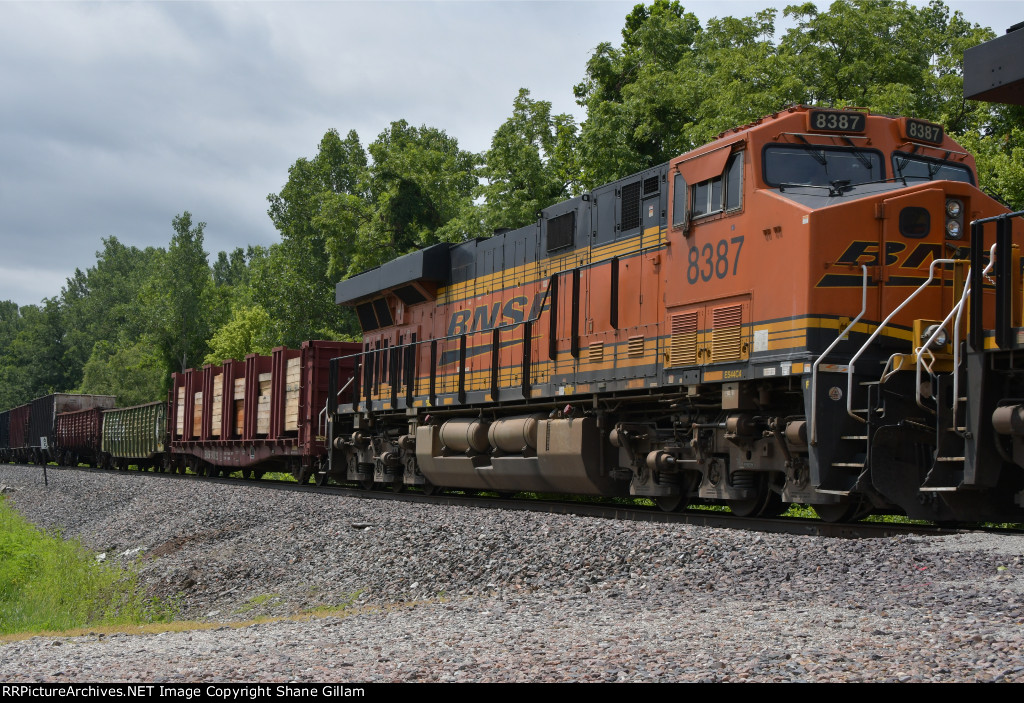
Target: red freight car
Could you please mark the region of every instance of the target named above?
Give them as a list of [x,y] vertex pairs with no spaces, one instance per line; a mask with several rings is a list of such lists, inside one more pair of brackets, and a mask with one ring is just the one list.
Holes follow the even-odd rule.
[[10,413],[9,446],[4,460],[20,463],[28,461],[31,457],[31,451],[28,445],[29,425],[31,410],[31,405],[27,404],[11,409]]
[[58,459],[57,432],[57,419],[60,414],[95,408],[108,409],[116,406],[116,396],[83,394],[56,393],[37,398],[30,403],[31,409],[28,428],[27,442],[30,452],[30,460],[38,464],[44,464]]
[[173,374],[168,409],[173,464],[180,473],[189,468],[207,475],[227,474],[240,469],[247,475],[271,470],[288,471],[301,481],[308,480],[326,452],[326,420],[324,410],[327,404],[329,367],[331,358],[353,354],[361,350],[361,344],[329,341],[304,342],[300,349],[275,348],[269,357],[250,353],[243,362],[233,360]]
[[56,427],[57,441],[56,457],[58,464],[66,466],[76,466],[80,463],[86,463],[93,467],[97,466],[100,460],[100,446],[102,431],[104,408],[96,407],[78,411],[58,414]]

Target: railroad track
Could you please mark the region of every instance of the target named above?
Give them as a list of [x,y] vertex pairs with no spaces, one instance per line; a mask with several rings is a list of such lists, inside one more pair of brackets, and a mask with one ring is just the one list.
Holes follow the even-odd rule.
[[[416,489],[408,489],[398,492],[385,488],[367,490],[357,486],[333,485],[319,486],[278,479],[213,478],[196,475],[142,471],[130,471],[153,480],[198,480],[229,485],[259,485],[268,489],[318,493],[369,499],[440,505],[449,505],[529,512],[576,515],[609,519],[670,524],[685,524],[771,533],[847,538],[851,539],[880,538],[912,534],[937,536],[973,531],[1019,534],[1024,531],[981,526],[959,527],[868,521],[845,523],[830,523],[808,518],[795,517],[753,518],[736,516],[728,512],[697,506],[674,512],[664,512],[657,507],[613,502],[607,499],[600,501],[544,499],[520,497],[499,497],[464,491],[441,491],[428,495]],[[123,474],[127,472],[111,469],[48,466],[47,471],[79,471]],[[21,465],[28,470],[40,470],[39,466]]]

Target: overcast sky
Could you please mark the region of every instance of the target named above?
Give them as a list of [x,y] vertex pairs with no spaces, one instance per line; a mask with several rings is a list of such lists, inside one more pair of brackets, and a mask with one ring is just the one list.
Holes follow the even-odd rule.
[[[167,246],[173,216],[187,210],[207,225],[205,243],[209,253],[279,240],[267,216],[266,194],[280,190],[295,159],[313,154],[327,129],[356,130],[365,146],[395,119],[442,128],[469,151],[485,151],[495,129],[508,117],[519,87],[530,88],[533,98],[551,101],[556,112],[583,114],[571,95],[595,46],[604,41],[619,43],[622,24],[636,0],[500,2],[15,2],[0,0],[0,298],[28,305],[58,294],[75,268],[93,266],[102,238],[113,235],[130,246]],[[971,20],[999,33],[1024,18],[1024,3],[1014,0],[946,2]],[[767,6],[784,7],[789,1],[684,1],[683,6],[704,21],[713,16],[747,16]]]

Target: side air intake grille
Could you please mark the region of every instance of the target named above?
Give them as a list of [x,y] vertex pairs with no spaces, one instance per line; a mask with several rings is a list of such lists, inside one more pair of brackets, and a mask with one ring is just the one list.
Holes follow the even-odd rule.
[[556,250],[572,246],[574,242],[575,224],[575,211],[572,211],[547,220],[547,250],[549,253]]
[[620,230],[624,232],[640,227],[640,196],[641,184],[638,180],[637,182],[624,186],[621,191],[621,215]]

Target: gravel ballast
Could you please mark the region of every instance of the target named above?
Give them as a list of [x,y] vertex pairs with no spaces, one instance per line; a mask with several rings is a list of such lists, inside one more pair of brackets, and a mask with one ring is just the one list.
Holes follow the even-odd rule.
[[[1024,537],[975,534],[851,540],[408,503],[210,482],[193,478],[51,469],[46,488],[39,468],[2,465],[0,485],[16,509],[39,527],[56,528],[113,561],[136,563],[141,580],[153,595],[179,600],[182,618],[224,623],[215,629],[140,635],[41,636],[0,644],[0,682],[445,681],[1024,681]],[[333,614],[238,626],[260,615],[299,616],[317,608],[342,608]]]

